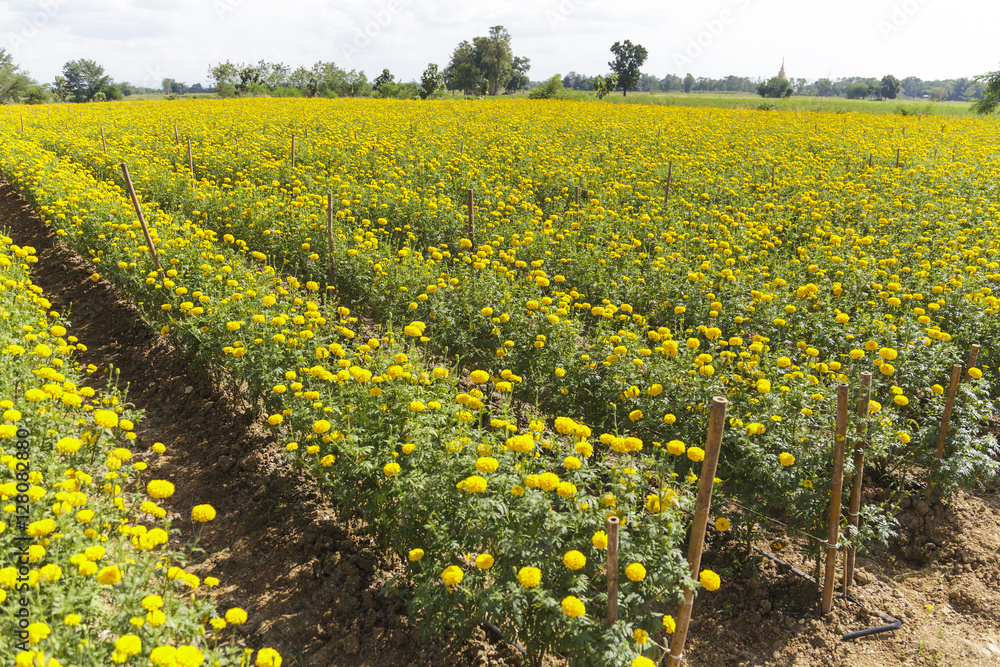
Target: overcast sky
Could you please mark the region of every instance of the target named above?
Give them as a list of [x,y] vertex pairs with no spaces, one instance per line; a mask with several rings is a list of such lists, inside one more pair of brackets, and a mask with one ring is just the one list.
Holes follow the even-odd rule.
[[206,70],[216,62],[277,61],[293,67],[331,60],[344,69],[362,69],[371,79],[386,67],[401,81],[417,79],[429,61],[445,67],[457,42],[487,34],[490,26],[503,25],[512,35],[513,54],[530,57],[533,81],[573,71],[591,75],[607,72],[613,42],[627,39],[645,46],[650,54],[642,70],[661,77],[669,73],[719,78],[731,74],[765,79],[777,73],[783,58],[789,78],[912,75],[925,79],[969,77],[1000,68],[1000,2],[961,0],[711,0],[679,2],[674,0],[538,0],[534,2],[507,0],[284,0],[7,0],[0,5],[0,44],[37,80],[50,83],[69,59],[96,59],[115,80],[157,88],[166,76],[188,84],[210,82]]

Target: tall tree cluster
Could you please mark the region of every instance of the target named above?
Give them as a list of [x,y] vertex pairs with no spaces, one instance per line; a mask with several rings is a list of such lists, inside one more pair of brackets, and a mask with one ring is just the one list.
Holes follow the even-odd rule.
[[514,57],[510,43],[510,33],[502,26],[495,26],[490,28],[488,37],[474,37],[472,41],[464,40],[455,47],[450,61],[443,71],[443,79],[448,89],[462,91],[466,94],[493,95],[514,92],[527,86],[529,82],[527,74],[530,68],[530,60],[525,57]]

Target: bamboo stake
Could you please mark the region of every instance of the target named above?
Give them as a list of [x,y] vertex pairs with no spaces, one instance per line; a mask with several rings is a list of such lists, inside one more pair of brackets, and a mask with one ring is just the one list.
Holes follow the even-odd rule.
[[771,179],[771,184],[770,186],[772,190],[774,188],[775,180],[775,176],[776,166],[772,166]]
[[190,136],[187,139],[187,152],[189,168],[190,175],[193,181],[195,177],[193,162],[192,149]]
[[107,155],[107,148],[104,129],[103,130],[103,126],[101,126],[100,131],[101,131],[101,135],[103,150],[104,155]]
[[[725,397],[718,396],[713,399],[711,410],[709,430],[705,450],[705,456],[701,470],[698,493],[691,533],[688,558],[692,578],[698,578],[705,533],[725,422],[725,415],[728,402]],[[693,608],[694,593],[685,586],[684,593],[684,603],[679,612],[667,662],[667,667],[679,667],[683,658],[683,652]]]
[[874,154],[870,153],[868,161],[868,167],[870,168],[872,167],[873,155]]
[[333,248],[333,220],[334,216],[333,207],[333,194],[328,192],[327,221],[327,230],[328,252],[330,268],[331,284],[333,284],[335,277],[334,257]]
[[472,188],[467,188],[467,212],[468,218],[467,229],[469,241],[474,244],[474,194]]
[[[857,433],[853,457],[854,473],[852,478],[848,519],[848,536],[852,538],[856,537],[859,526],[860,507],[865,455],[865,441],[864,437],[867,427],[867,417],[869,413],[870,394],[872,378],[872,372],[864,371],[861,375],[861,384],[856,413],[858,418]],[[846,596],[849,587],[853,582],[857,545],[852,543],[845,555],[844,591]]]
[[128,191],[142,229],[144,236],[157,271],[162,273],[163,270],[158,258],[158,255],[156,250],[134,189],[126,163],[122,161],[121,166]]
[[179,137],[177,124],[175,121],[174,125],[175,145],[180,143],[179,142]]
[[897,168],[899,167],[900,157],[900,150],[898,147],[896,150],[896,158],[895,167]]
[[608,607],[607,612],[607,624],[612,625],[618,618],[618,556],[619,534],[619,518],[613,515],[607,518],[607,533],[608,537],[607,554]]
[[939,431],[937,442],[936,458],[941,459],[944,454],[944,447],[948,429],[954,405],[955,397],[963,368],[961,364],[955,364],[952,369],[951,378],[941,425]]
[[291,136],[291,166],[293,170],[295,167],[296,160],[295,149],[295,136],[293,133]]
[[580,205],[579,198],[579,186],[575,186],[575,203],[578,210]]
[[843,470],[846,434],[848,418],[848,387],[844,382],[838,386],[837,395],[837,410],[836,435],[834,453],[834,464],[832,476],[831,503],[827,547],[827,554],[822,601],[822,613],[827,614],[831,612],[835,578],[841,511],[841,500],[843,485]]
[[664,204],[665,206],[669,199],[670,188],[671,184],[672,176],[672,159],[668,164],[668,170],[667,179],[665,187]]
[[973,344],[970,349],[970,355],[965,367],[966,369],[966,379],[971,379],[971,376],[968,375],[968,369],[975,367],[977,362],[980,349],[980,344]]

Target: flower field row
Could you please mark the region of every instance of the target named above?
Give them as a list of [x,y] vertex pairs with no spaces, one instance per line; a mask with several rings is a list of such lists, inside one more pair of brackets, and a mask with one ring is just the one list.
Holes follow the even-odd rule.
[[[101,273],[131,293],[152,323],[167,320],[163,330],[232,383],[270,387],[261,398],[272,412],[268,420],[291,458],[312,471],[331,497],[377,527],[381,540],[409,559],[414,588],[412,607],[429,631],[464,629],[488,616],[536,653],[558,648],[582,663],[627,661],[649,645],[634,640],[663,630],[663,604],[677,600],[683,585],[692,585],[680,545],[693,501],[691,469],[700,459],[700,449],[682,444],[644,449],[640,440],[609,435],[590,441],[591,429],[568,418],[532,420],[520,426],[511,408],[512,373],[472,373],[461,388],[452,369],[427,364],[416,341],[424,326],[416,322],[378,336],[361,336],[348,309],[319,298],[306,286],[224,243],[220,244],[197,225],[153,208],[146,212],[165,273],[148,272],[150,259],[120,190],[27,141],[11,142],[3,168],[70,244],[92,257]],[[609,629],[592,619],[603,616],[606,602],[604,525],[612,512],[625,524],[620,545],[623,574],[630,587],[622,596],[621,620]],[[209,276],[201,267],[210,260],[215,268]]]
[[[167,546],[171,538],[170,522],[156,500],[172,496],[172,484],[162,480],[144,480],[147,464],[137,459],[127,445],[135,439],[135,425],[141,417],[111,383],[102,391],[83,384],[84,376],[73,362],[73,353],[84,348],[28,275],[29,264],[37,262],[34,248],[15,245],[9,237],[0,237],[0,366],[2,470],[0,490],[4,504],[0,541],[5,560],[0,569],[0,661],[17,667],[126,663],[144,655],[155,665],[249,665],[280,665],[280,656],[271,650],[245,652],[233,644],[230,625],[245,622],[247,613],[236,607],[223,614],[198,594],[220,583],[214,577],[201,578],[184,570],[190,552]],[[207,506],[193,509],[198,520],[208,520],[215,511]],[[165,447],[157,442],[152,449],[161,454]]]
[[[255,101],[171,105],[115,105],[27,122],[24,141],[11,140],[3,166],[61,235],[143,305],[150,321],[270,406],[272,423],[293,458],[312,469],[335,499],[363,510],[398,551],[412,556],[416,607],[434,618],[460,620],[470,604],[480,615],[513,620],[529,646],[575,650],[555,639],[572,626],[571,644],[583,652],[598,627],[576,619],[558,599],[569,591],[591,615],[599,604],[601,552],[593,539],[610,507],[638,531],[636,562],[667,559],[637,590],[636,604],[676,594],[686,575],[676,548],[641,546],[660,531],[675,545],[685,529],[676,512],[689,508],[695,455],[682,455],[706,433],[708,398],[725,392],[731,407],[720,471],[725,496],[754,511],[784,508],[793,527],[813,529],[824,521],[836,385],[875,372],[868,455],[879,465],[921,468],[941,493],[996,472],[996,438],[981,428],[1000,378],[996,372],[998,231],[994,126],[988,121],[879,118],[631,107],[610,114],[591,105],[512,104],[478,105]],[[981,363],[963,389],[943,462],[935,464],[934,450],[948,369],[964,360],[972,343],[983,343]],[[152,233],[167,274],[157,275],[119,182],[124,159],[152,215]],[[631,630],[652,631],[657,616],[636,610],[602,642],[624,655],[637,648]],[[388,335],[357,337],[350,311],[329,299],[328,284],[341,300],[386,324]],[[539,564],[550,588],[537,602],[517,572]],[[588,427],[521,416],[521,400],[551,415],[570,415]],[[477,230],[468,238],[465,188],[475,189]],[[425,348],[459,355],[457,368],[429,362]],[[431,520],[428,516],[463,516],[476,535]],[[570,551],[597,568],[575,576]],[[327,235],[327,193],[333,193],[333,235]],[[485,378],[455,383],[473,369],[485,369]],[[425,488],[457,490],[428,500]],[[343,477],[365,481],[360,488],[343,488]],[[292,133],[297,137],[296,167],[289,156]],[[193,138],[193,181],[185,148]],[[503,567],[479,568],[503,553]],[[398,497],[427,500],[398,508]],[[662,200],[670,163],[670,201]]]

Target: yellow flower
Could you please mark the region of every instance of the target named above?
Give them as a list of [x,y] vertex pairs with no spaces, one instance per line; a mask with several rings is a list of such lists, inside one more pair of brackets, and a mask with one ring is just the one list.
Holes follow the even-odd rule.
[[584,604],[581,600],[574,596],[568,596],[562,600],[561,606],[563,613],[571,618],[575,618],[586,614],[586,609]]
[[279,653],[275,649],[267,647],[259,650],[255,662],[255,667],[281,667],[282,659]]
[[626,567],[626,575],[628,579],[634,582],[640,582],[646,577],[646,569],[641,563],[632,563]]
[[402,470],[399,464],[395,462],[390,462],[383,467],[383,472],[387,477],[391,477],[397,474]]
[[192,510],[192,519],[195,521],[204,523],[213,520],[216,516],[216,511],[210,504],[204,504],[200,505],[196,505]]
[[55,531],[55,521],[52,519],[43,519],[30,523],[27,527],[26,534],[31,537],[42,537]]
[[582,464],[579,458],[571,456],[566,456],[563,461],[563,467],[569,470],[576,470],[580,468]]
[[638,421],[642,419],[643,415],[642,411],[637,409],[632,411],[628,414],[629,419],[633,422]]
[[731,526],[730,522],[727,518],[723,517],[719,517],[715,522],[715,529],[721,532],[724,532],[729,530]]
[[606,549],[608,542],[608,537],[605,531],[598,531],[593,535],[592,540],[592,545],[597,549]]
[[782,452],[779,457],[779,460],[782,466],[787,467],[793,465],[795,461],[795,456],[787,452]]
[[704,460],[705,456],[705,451],[699,447],[694,446],[687,449],[687,456],[691,461],[696,462],[700,462]]
[[490,376],[488,372],[481,370],[475,370],[471,372],[470,377],[471,381],[477,384],[483,384],[489,382]]
[[761,393],[769,393],[771,390],[771,384],[769,380],[763,379],[759,379],[756,384],[756,389]]
[[640,628],[636,628],[633,632],[633,640],[638,644],[643,645],[647,643],[648,639],[648,633],[644,630]]
[[408,559],[412,562],[416,562],[422,559],[425,554],[424,550],[420,548],[414,548],[409,551],[408,555]]
[[674,618],[670,615],[665,615],[663,618],[662,623],[664,630],[667,634],[673,634],[676,629],[676,622]]
[[237,625],[245,623],[248,618],[248,614],[244,609],[237,607],[232,607],[225,614],[225,620],[230,624]]
[[970,377],[974,379],[980,379],[983,373],[982,373],[981,369],[974,367],[970,367],[967,372]]
[[113,411],[98,409],[93,412],[94,423],[103,428],[110,429],[115,427],[118,425],[119,421],[118,415]]
[[464,491],[469,494],[484,492],[487,486],[487,480],[481,476],[475,475],[467,478],[457,484],[457,488]]
[[576,550],[566,551],[564,555],[563,560],[564,565],[570,570],[574,571],[582,569],[586,564],[586,557],[580,552]]
[[700,583],[707,591],[717,591],[721,584],[720,577],[714,572],[710,570],[703,570],[699,576]]
[[127,634],[120,637],[115,643],[115,650],[125,656],[138,655],[142,649],[142,644],[141,640],[137,635]]
[[464,574],[461,568],[456,565],[450,565],[443,570],[440,576],[442,581],[448,586],[456,586],[462,581]]
[[522,586],[529,589],[538,586],[541,580],[542,573],[540,569],[532,566],[525,566],[520,569],[517,574],[517,577]]
[[102,584],[107,585],[112,585],[118,583],[122,578],[122,573],[120,569],[117,565],[109,565],[101,569],[97,574],[97,581]]
[[408,407],[410,411],[416,413],[420,413],[424,411],[426,407],[424,403],[418,400],[411,400]]
[[487,552],[476,557],[475,562],[477,568],[483,570],[487,570],[493,567],[495,561],[493,556]]
[[171,482],[164,480],[152,480],[147,485],[147,493],[152,497],[158,499],[163,499],[171,497],[174,492],[174,486]]

